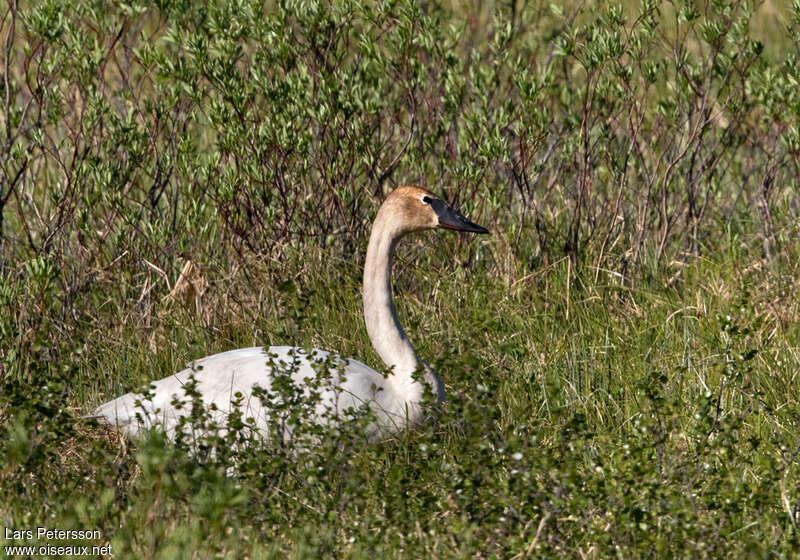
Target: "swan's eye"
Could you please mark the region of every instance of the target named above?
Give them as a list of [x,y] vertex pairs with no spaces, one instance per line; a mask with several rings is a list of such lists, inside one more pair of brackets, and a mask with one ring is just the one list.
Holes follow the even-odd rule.
[[424,204],[429,204],[432,202],[431,198],[427,196],[423,196],[421,199]]

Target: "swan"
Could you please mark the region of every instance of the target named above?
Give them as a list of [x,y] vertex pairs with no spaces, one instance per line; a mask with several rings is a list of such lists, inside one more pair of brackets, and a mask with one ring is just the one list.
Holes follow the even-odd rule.
[[[363,282],[363,312],[368,335],[375,350],[391,373],[383,374],[356,360],[339,356],[320,349],[305,350],[289,346],[253,347],[224,352],[196,360],[180,372],[152,383],[143,392],[131,392],[101,405],[89,416],[131,437],[138,437],[151,428],[160,427],[173,440],[183,418],[192,414],[192,404],[202,399],[201,405],[215,423],[224,426],[226,418],[237,406],[258,436],[270,437],[270,404],[285,398],[273,385],[285,386],[287,376],[304,396],[314,393],[311,422],[324,424],[362,407],[367,407],[374,416],[367,429],[367,439],[373,441],[386,437],[419,421],[422,415],[421,405],[427,388],[438,402],[446,397],[442,381],[433,369],[416,355],[414,348],[398,321],[392,299],[391,272],[393,254],[398,241],[408,233],[437,228],[466,232],[489,233],[486,229],[470,221],[440,198],[420,187],[402,186],[394,190],[381,205],[373,224],[365,260]],[[331,374],[319,376],[324,368]],[[273,382],[282,375],[282,384]]]

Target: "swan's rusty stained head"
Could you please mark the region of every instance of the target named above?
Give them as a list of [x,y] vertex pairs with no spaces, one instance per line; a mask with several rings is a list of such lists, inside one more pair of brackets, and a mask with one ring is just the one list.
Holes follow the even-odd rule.
[[439,197],[423,188],[415,186],[401,186],[394,190],[386,199],[380,209],[379,213],[390,212],[391,219],[403,233],[439,228],[464,232],[483,233],[488,233],[487,229],[469,220]]

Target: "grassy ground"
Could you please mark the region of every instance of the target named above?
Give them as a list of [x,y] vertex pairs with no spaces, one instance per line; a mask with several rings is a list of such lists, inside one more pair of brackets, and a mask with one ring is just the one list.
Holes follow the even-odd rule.
[[[0,269],[0,517],[5,545],[110,545],[117,558],[259,558],[794,557],[800,519],[800,334],[798,213],[797,46],[788,33],[765,45],[754,42],[768,29],[792,30],[798,10],[768,2],[752,13],[745,4],[656,5],[497,6],[335,3],[328,11],[287,4],[97,6],[53,2],[9,7],[3,24],[6,66]],[[318,447],[292,454],[270,443],[234,451],[224,438],[214,454],[193,455],[157,434],[134,443],[79,417],[98,404],[177,370],[194,358],[249,345],[291,344],[335,350],[379,367],[361,319],[361,272],[369,224],[385,192],[411,180],[444,194],[493,235],[475,238],[440,232],[411,237],[399,247],[394,272],[397,311],[419,354],[441,372],[449,398],[419,429],[373,447],[364,445],[356,422],[329,433]],[[57,540],[7,534],[38,527],[100,531],[98,538]]]
[[[208,328],[200,315],[160,302],[155,304],[165,319],[138,326],[122,323],[116,332],[97,333],[72,358],[72,385],[45,385],[51,392],[16,396],[27,401],[8,421],[3,468],[4,519],[8,527],[50,526],[100,529],[118,555],[163,557],[368,555],[453,557],[478,555],[669,556],[791,556],[796,546],[798,379],[796,271],[791,263],[743,267],[749,244],[725,239],[720,259],[698,258],[629,288],[603,272],[597,281],[569,275],[568,259],[532,273],[499,274],[492,255],[502,254],[500,238],[473,241],[475,256],[469,269],[452,262],[453,236],[438,233],[404,247],[396,270],[400,313],[420,352],[442,372],[450,395],[438,422],[378,447],[363,447],[356,436],[337,434],[336,443],[298,458],[267,449],[255,451],[243,473],[227,478],[223,459],[200,465],[159,438],[133,444],[76,418],[97,403],[177,368],[194,357],[239,346],[288,342],[332,348],[378,365],[360,321],[358,265],[321,251],[315,264],[299,256],[295,265],[305,280],[285,295],[267,298],[266,309],[251,321],[238,320]],[[255,271],[246,286],[270,286],[270,277]]]

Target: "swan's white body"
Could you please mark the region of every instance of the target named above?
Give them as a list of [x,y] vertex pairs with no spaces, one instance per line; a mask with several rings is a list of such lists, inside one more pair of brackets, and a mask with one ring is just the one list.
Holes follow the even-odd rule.
[[392,257],[396,243],[403,235],[415,231],[440,227],[464,231],[483,232],[487,230],[470,222],[425,190],[414,187],[399,187],[387,198],[374,221],[365,263],[363,292],[365,323],[373,346],[392,373],[385,375],[356,360],[343,358],[318,349],[307,352],[299,348],[286,346],[245,348],[209,356],[193,362],[187,369],[151,384],[147,396],[140,393],[129,393],[97,407],[92,416],[133,437],[158,425],[173,437],[183,418],[192,412],[192,398],[186,396],[186,385],[193,376],[195,384],[191,392],[202,399],[202,405],[219,426],[225,426],[228,416],[235,406],[260,435],[267,436],[274,420],[271,404],[281,397],[272,382],[279,375],[290,376],[294,386],[306,396],[313,394],[312,422],[328,423],[344,416],[351,410],[367,406],[375,416],[366,433],[371,441],[392,433],[418,421],[423,413],[420,407],[427,387],[438,401],[444,400],[444,388],[436,372],[416,356],[412,345],[398,322],[391,296],[391,276]]
[[[313,389],[317,397],[311,413],[319,422],[341,418],[366,403],[375,412],[377,423],[369,428],[368,438],[375,439],[382,432],[394,431],[417,419],[420,408],[415,400],[406,411],[406,401],[397,398],[396,391],[387,390],[387,377],[359,361],[341,358],[319,349],[308,351],[296,347],[282,346],[269,348],[255,347],[234,350],[209,356],[193,362],[186,369],[151,384],[147,394],[129,393],[98,407],[93,414],[130,436],[137,437],[144,431],[157,426],[173,437],[182,417],[188,415],[192,407],[192,397],[186,395],[185,387],[193,375],[196,385],[193,390],[200,395],[212,421],[224,428],[228,415],[236,406],[245,419],[252,418],[252,426],[258,433],[267,434],[273,419],[268,399],[253,395],[254,386],[259,386],[267,396],[276,394],[271,384],[276,369],[291,376],[294,385],[310,397],[309,380],[317,380],[319,373],[328,371],[332,376]],[[242,402],[236,402],[238,392]]]

